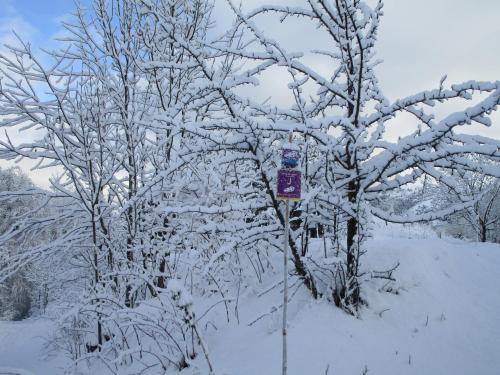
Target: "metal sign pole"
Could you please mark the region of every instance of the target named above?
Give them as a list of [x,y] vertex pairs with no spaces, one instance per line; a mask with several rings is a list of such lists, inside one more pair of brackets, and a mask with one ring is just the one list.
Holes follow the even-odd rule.
[[282,333],[282,375],[287,375],[287,315],[288,293],[288,258],[289,236],[290,225],[289,221],[290,217],[290,200],[300,200],[301,194],[301,173],[297,168],[299,165],[300,154],[299,153],[300,149],[292,144],[292,133],[289,134],[288,144],[283,145],[282,153],[281,168],[278,172],[277,177],[277,200],[285,200],[283,252],[284,270],[283,281],[284,285],[283,290],[283,310]]
[[288,254],[289,226],[289,200],[286,200],[285,213],[285,219],[284,248],[284,278],[283,301],[283,313],[282,332],[283,346],[282,369],[282,375],[287,375],[287,314],[288,292]]

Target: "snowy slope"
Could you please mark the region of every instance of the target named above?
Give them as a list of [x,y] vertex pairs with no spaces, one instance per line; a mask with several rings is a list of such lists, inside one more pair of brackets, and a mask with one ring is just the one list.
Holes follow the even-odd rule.
[[41,318],[35,318],[17,322],[0,321],[0,375],[43,375],[62,374],[64,369],[67,365],[63,356],[55,356],[49,355],[45,349],[48,347],[48,341],[54,329],[54,325],[50,320]]
[[[469,243],[457,240],[436,238],[425,228],[414,227],[408,228],[380,225],[373,238],[368,243],[369,251],[364,261],[374,269],[383,269],[399,260],[401,265],[397,273],[396,293],[380,292],[374,282],[365,285],[365,297],[369,304],[357,319],[347,315],[326,301],[312,301],[303,289],[299,290],[290,305],[289,345],[289,375],[324,374],[360,375],[441,374],[466,375],[471,374],[500,375],[500,245]],[[280,289],[276,288],[260,297],[256,296],[278,280],[274,279],[242,296],[239,305],[239,325],[232,313],[230,324],[226,323],[226,313],[223,308],[215,309],[202,321],[202,329],[218,374],[238,375],[281,374],[281,309],[269,314],[272,306],[281,304]],[[24,369],[34,374],[49,375],[62,373],[60,367],[62,358],[45,361],[42,356],[45,343],[37,336],[50,334],[51,325],[42,320],[29,320],[21,323],[0,322],[0,370],[7,367]],[[189,368],[180,374],[207,374],[204,358],[201,354]],[[265,313],[269,313],[250,327],[249,322]]]
[[[295,315],[290,323],[289,340],[289,375],[318,374],[339,374],[362,374],[366,367],[368,374],[500,374],[500,294],[498,287],[500,280],[500,245],[468,243],[449,239],[414,239],[422,236],[420,231],[412,232],[391,226],[379,228],[374,239],[369,242],[369,256],[364,260],[380,270],[399,259],[401,264],[397,277],[398,294],[379,292],[373,287],[366,293],[370,306],[363,311],[359,320],[348,316],[325,301],[312,302],[306,297],[292,303]],[[220,372],[237,375],[280,374],[281,337],[278,313],[255,329],[243,326],[229,328],[212,336],[212,354]],[[262,300],[250,298],[245,304],[246,322],[265,308]]]

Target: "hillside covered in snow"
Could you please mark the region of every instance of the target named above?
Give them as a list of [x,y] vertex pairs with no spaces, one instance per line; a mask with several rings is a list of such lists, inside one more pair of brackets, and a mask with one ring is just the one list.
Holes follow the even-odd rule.
[[[500,294],[497,289],[500,282],[500,245],[468,242],[447,238],[437,238],[428,227],[407,227],[379,224],[373,239],[367,241],[370,251],[367,261],[375,269],[397,261],[401,264],[395,274],[397,280],[389,290],[382,290],[380,281],[368,281],[365,296],[367,304],[356,319],[324,300],[313,301],[301,287],[291,297],[289,309],[289,373],[295,375],[323,375],[327,374],[360,375],[443,374],[466,375],[472,374],[497,375],[500,367]],[[198,297],[195,307],[216,374],[238,375],[277,374],[281,367],[281,294],[279,274],[275,274],[241,292],[237,315],[232,309],[227,317],[223,303],[204,314],[217,300]],[[63,375],[65,366],[72,370],[70,362],[60,352],[54,351],[50,343],[55,324],[45,317],[35,317],[19,322],[0,322],[0,374]],[[180,372],[174,370],[167,374],[209,374],[205,361],[200,355],[190,367]],[[80,373],[113,374],[105,368],[95,365],[88,371],[86,361],[81,361],[79,368]]]

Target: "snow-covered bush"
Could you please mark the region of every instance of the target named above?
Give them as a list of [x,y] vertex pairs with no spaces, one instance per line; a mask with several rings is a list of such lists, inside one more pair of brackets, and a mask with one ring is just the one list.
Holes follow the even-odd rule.
[[[2,282],[0,282],[0,319],[19,320],[26,318],[30,314],[31,310],[32,298],[36,293],[33,289],[33,285],[28,281],[27,274],[30,270],[28,265],[25,268],[19,269]],[[19,217],[33,209],[35,205],[35,201],[32,196],[20,194],[11,199],[2,201],[0,205],[0,236],[6,233],[15,224]],[[27,176],[21,172],[19,168],[12,168],[4,170],[0,169],[0,195],[5,196],[12,192],[16,192],[33,187],[33,184]],[[10,253],[22,252],[23,248],[17,248],[15,239],[4,244],[0,249],[0,259],[8,257]]]
[[32,286],[27,279],[23,272],[19,271],[0,284],[0,319],[15,320],[21,320],[27,318],[31,312],[32,296]]
[[450,173],[457,181],[456,186],[438,189],[434,198],[436,205],[445,206],[460,203],[466,200],[473,200],[474,204],[450,215],[447,219],[446,231],[455,237],[466,238],[476,241],[487,242],[499,242],[500,220],[500,178],[483,173],[482,169],[500,169],[499,163],[486,157],[476,157],[478,164],[481,164],[481,168],[476,171],[472,171],[459,166]]

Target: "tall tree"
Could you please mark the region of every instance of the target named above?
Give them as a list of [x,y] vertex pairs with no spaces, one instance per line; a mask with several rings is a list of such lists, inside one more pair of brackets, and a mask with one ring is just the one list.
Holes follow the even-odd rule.
[[[375,45],[383,4],[381,0],[373,8],[363,1],[355,0],[330,1],[326,0],[307,0],[302,7],[264,6],[245,14],[233,6],[238,18],[237,27],[242,27],[252,34],[258,43],[241,50],[230,50],[233,54],[258,63],[286,67],[291,77],[290,87],[296,104],[289,110],[268,111],[269,126],[279,131],[285,126],[316,143],[322,163],[311,166],[317,179],[317,187],[308,198],[335,207],[346,217],[345,254],[344,266],[338,268],[333,289],[333,297],[337,304],[354,313],[362,301],[360,282],[364,272],[360,269],[360,258],[364,251],[362,244],[369,234],[370,214],[388,221],[411,222],[441,217],[473,204],[472,199],[438,212],[428,212],[414,217],[399,217],[383,211],[372,204],[382,192],[398,189],[426,175],[442,184],[456,185],[454,178],[445,178],[444,171],[453,167],[457,163],[472,171],[482,169],[479,164],[464,156],[471,154],[487,154],[496,159],[500,156],[498,141],[481,137],[461,134],[456,130],[467,124],[490,125],[489,114],[496,109],[500,99],[500,82],[467,82],[446,88],[443,79],[437,89],[421,92],[390,103],[381,92],[375,73],[376,59]],[[278,41],[269,38],[258,27],[255,20],[261,14],[275,14],[283,21],[292,16],[313,22],[323,31],[332,48],[310,51],[309,53],[331,59],[332,72],[328,75],[322,74],[307,64],[303,53],[288,52]],[[415,119],[419,129],[393,143],[384,138],[388,121],[397,122],[400,113],[410,113]],[[438,121],[428,110],[439,103],[462,99],[471,100],[476,92],[488,94],[466,109],[453,113]],[[488,169],[487,174],[498,175],[498,170]],[[275,124],[277,112],[282,122]]]

